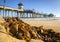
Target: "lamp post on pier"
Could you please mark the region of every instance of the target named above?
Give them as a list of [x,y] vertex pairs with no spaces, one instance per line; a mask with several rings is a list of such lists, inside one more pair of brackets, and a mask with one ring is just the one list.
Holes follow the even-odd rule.
[[2,0],[4,1],[3,10],[3,16],[4,18],[5,10],[5,6],[6,0]]

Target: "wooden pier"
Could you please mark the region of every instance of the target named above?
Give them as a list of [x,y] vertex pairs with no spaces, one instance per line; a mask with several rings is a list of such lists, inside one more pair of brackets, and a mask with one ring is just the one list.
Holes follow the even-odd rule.
[[[33,10],[25,10],[13,8],[7,7],[4,8],[3,6],[0,6],[0,15],[3,17],[7,17],[7,16],[11,17],[15,17],[24,18],[39,18],[44,17],[44,14],[39,14],[41,13],[36,12]],[[48,17],[47,14],[46,16]],[[3,13],[4,13],[4,14],[3,15]]]

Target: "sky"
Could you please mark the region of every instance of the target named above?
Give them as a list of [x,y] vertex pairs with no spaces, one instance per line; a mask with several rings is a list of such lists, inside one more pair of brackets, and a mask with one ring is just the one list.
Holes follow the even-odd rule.
[[[37,11],[39,11],[41,13],[48,13],[46,14],[53,13],[55,15],[57,16],[55,17],[60,17],[60,0],[6,0],[6,4],[5,5],[9,7],[16,8],[18,8],[18,4],[17,6],[18,3],[23,3],[24,7],[24,9],[32,9],[30,10],[35,9]],[[3,5],[4,4],[4,0],[0,0],[0,5]]]

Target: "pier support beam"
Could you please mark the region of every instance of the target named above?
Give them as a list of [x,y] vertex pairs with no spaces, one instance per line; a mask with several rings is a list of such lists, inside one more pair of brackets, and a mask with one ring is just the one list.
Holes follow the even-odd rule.
[[9,15],[9,9],[8,11],[8,17]]

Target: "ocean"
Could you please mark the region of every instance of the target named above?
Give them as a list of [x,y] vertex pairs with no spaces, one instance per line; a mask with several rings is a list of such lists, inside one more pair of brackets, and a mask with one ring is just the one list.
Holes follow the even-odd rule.
[[60,17],[49,17],[51,18],[47,17],[49,18],[21,18],[19,19],[26,20],[60,20]]

